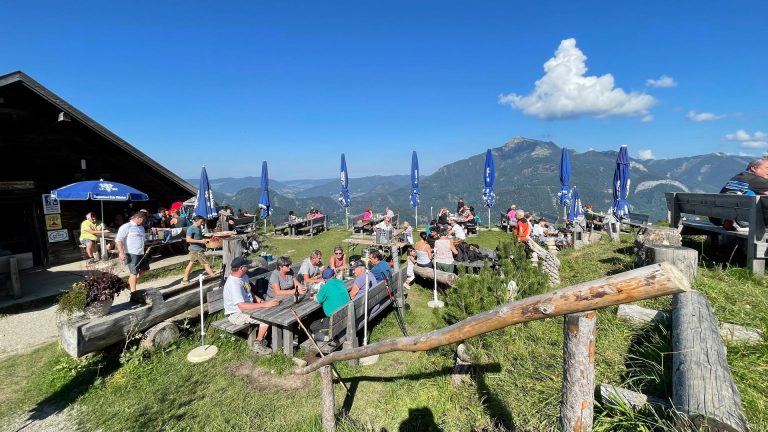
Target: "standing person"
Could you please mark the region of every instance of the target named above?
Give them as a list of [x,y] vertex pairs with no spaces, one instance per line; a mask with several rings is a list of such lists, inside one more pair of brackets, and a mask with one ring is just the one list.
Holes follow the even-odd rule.
[[402,225],[403,230],[402,233],[404,241],[408,244],[412,246],[414,245],[413,232],[413,227],[406,221],[404,221]]
[[322,278],[325,282],[317,293],[313,297],[316,302],[322,305],[325,316],[311,323],[310,328],[315,337],[322,340],[323,335],[322,331],[329,328],[329,316],[349,302],[350,298],[345,285],[342,281],[334,278],[335,273],[332,269],[326,268],[322,273]]
[[365,263],[361,260],[357,260],[350,263],[350,264],[354,271],[355,278],[349,292],[350,297],[353,299],[357,299],[376,283],[376,277],[366,268]]
[[258,329],[255,339],[252,338],[253,328],[249,332],[248,342],[250,348],[259,355],[267,355],[271,353],[267,345],[265,338],[269,325],[251,317],[248,312],[258,309],[277,306],[279,302],[275,299],[265,301],[258,297],[254,298],[251,292],[247,272],[250,262],[242,257],[235,257],[231,263],[231,272],[226,281],[223,290],[224,313],[228,320],[235,325],[252,324],[258,324]]
[[[94,212],[90,212],[85,215],[85,220],[81,223],[79,240],[81,244],[85,245],[88,258],[88,263],[93,263],[98,260],[94,256],[95,243],[102,232],[101,228],[96,223],[96,216]],[[102,231],[106,233],[110,231],[106,230]]]
[[186,238],[186,242],[190,245],[188,246],[189,256],[189,261],[185,269],[181,283],[184,284],[188,283],[189,275],[195,262],[199,262],[204,268],[208,276],[213,276],[214,273],[207,259],[204,254],[206,241],[203,239],[202,226],[205,220],[202,216],[197,215],[193,217],[193,224],[187,229]]
[[516,214],[517,218],[517,222],[515,225],[513,232],[517,238],[521,242],[526,242],[531,232],[531,226],[525,218],[525,215],[522,210],[518,210]]
[[456,213],[457,215],[461,214],[462,211],[465,205],[463,198],[459,198],[458,203],[457,201]]
[[335,246],[333,254],[329,260],[329,267],[335,271],[337,275],[343,273],[347,268],[348,270],[348,265],[346,261],[346,257],[342,246],[340,244]]
[[458,251],[451,240],[448,236],[448,231],[444,228],[440,228],[440,236],[438,240],[436,240],[434,250],[434,258],[437,270],[453,273],[454,269],[454,256],[458,254]]
[[416,243],[415,248],[416,258],[416,265],[421,267],[432,268],[432,248],[427,240],[427,232],[420,232],[419,234],[420,240]]
[[370,253],[370,261],[372,265],[371,272],[375,277],[377,282],[381,282],[392,274],[390,267],[382,258],[381,252],[377,250],[372,250]]
[[131,293],[136,290],[138,280],[141,276],[141,272],[149,270],[149,257],[145,255],[144,249],[145,233],[143,225],[145,221],[146,214],[140,211],[132,215],[129,221],[121,226],[116,235],[115,241],[119,254],[120,261],[127,264],[130,272],[128,280]]
[[389,218],[391,221],[394,217],[394,212],[388,207],[386,207],[384,213],[385,217]]
[[278,257],[276,261],[277,266],[270,276],[267,291],[263,298],[270,301],[278,296],[287,296],[294,295],[297,290],[299,294],[305,294],[307,291],[306,287],[300,285],[294,276],[291,270],[292,261],[290,257],[286,255]]
[[407,252],[407,261],[406,278],[403,285],[405,289],[410,289],[412,284],[415,279],[414,267],[416,264],[416,250],[413,248],[409,248]]

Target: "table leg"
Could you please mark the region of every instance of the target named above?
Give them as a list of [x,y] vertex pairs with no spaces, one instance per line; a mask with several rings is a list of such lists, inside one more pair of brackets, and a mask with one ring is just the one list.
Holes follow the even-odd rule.
[[283,329],[277,326],[271,326],[272,336],[272,347],[273,353],[279,353],[282,343]]
[[293,357],[293,343],[294,337],[293,326],[290,325],[283,328],[283,350],[285,354],[289,357]]

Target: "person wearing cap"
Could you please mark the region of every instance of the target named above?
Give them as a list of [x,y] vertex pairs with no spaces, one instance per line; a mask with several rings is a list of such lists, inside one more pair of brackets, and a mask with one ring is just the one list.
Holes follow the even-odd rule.
[[310,324],[310,330],[320,338],[322,330],[329,328],[329,316],[345,305],[350,300],[350,296],[344,284],[341,280],[335,278],[335,273],[333,269],[327,268],[322,273],[321,277],[325,282],[317,293],[312,297],[316,302],[322,305],[325,316],[315,321]]
[[349,264],[353,269],[355,278],[349,292],[349,294],[352,299],[356,299],[363,295],[368,288],[370,288],[377,283],[375,276],[367,269],[365,263],[361,260],[356,260]]
[[251,317],[249,312],[257,309],[275,307],[280,303],[275,299],[265,300],[252,296],[250,282],[247,275],[248,268],[251,262],[243,257],[236,257],[231,262],[231,272],[226,281],[223,290],[224,313],[228,320],[235,325],[254,324],[258,325],[255,338],[253,338],[253,328],[249,332],[248,342],[251,349],[258,354],[265,355],[272,353],[267,346],[265,338],[269,325]]
[[117,247],[119,255],[119,260],[127,264],[130,272],[128,281],[131,292],[135,291],[142,271],[149,271],[149,257],[145,255],[144,247],[145,237],[145,231],[143,225],[147,214],[140,212],[133,214],[128,222],[120,226],[115,237],[115,243]]
[[206,241],[203,237],[202,226],[205,220],[201,215],[194,216],[192,225],[187,229],[186,236],[186,242],[190,245],[188,246],[189,256],[189,261],[185,269],[181,283],[184,284],[188,283],[190,273],[195,263],[198,262],[203,266],[208,276],[213,276],[214,273],[207,259],[204,254]]

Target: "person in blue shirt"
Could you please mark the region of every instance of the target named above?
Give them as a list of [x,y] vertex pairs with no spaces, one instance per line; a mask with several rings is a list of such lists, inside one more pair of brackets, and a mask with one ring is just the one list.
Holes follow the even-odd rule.
[[379,283],[387,277],[391,276],[392,272],[389,266],[386,262],[382,260],[382,254],[377,250],[373,250],[370,254],[370,261],[372,265],[371,272]]

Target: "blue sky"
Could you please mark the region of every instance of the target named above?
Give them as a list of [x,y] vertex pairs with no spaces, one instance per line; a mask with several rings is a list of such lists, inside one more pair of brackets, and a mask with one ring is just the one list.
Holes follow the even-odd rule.
[[197,178],[204,163],[211,178],[260,176],[261,160],[268,160],[271,177],[279,180],[336,177],[340,153],[345,151],[351,178],[372,174],[408,174],[412,149],[418,152],[422,172],[428,175],[443,164],[481,153],[516,136],[549,140],[578,151],[617,149],[627,143],[631,156],[666,158],[719,151],[758,155],[768,149],[768,59],[766,55],[768,4],[764,2],[560,2],[355,1],[345,2],[266,2],[262,1],[200,2],[4,2],[0,38],[0,74],[21,70],[183,178]]

